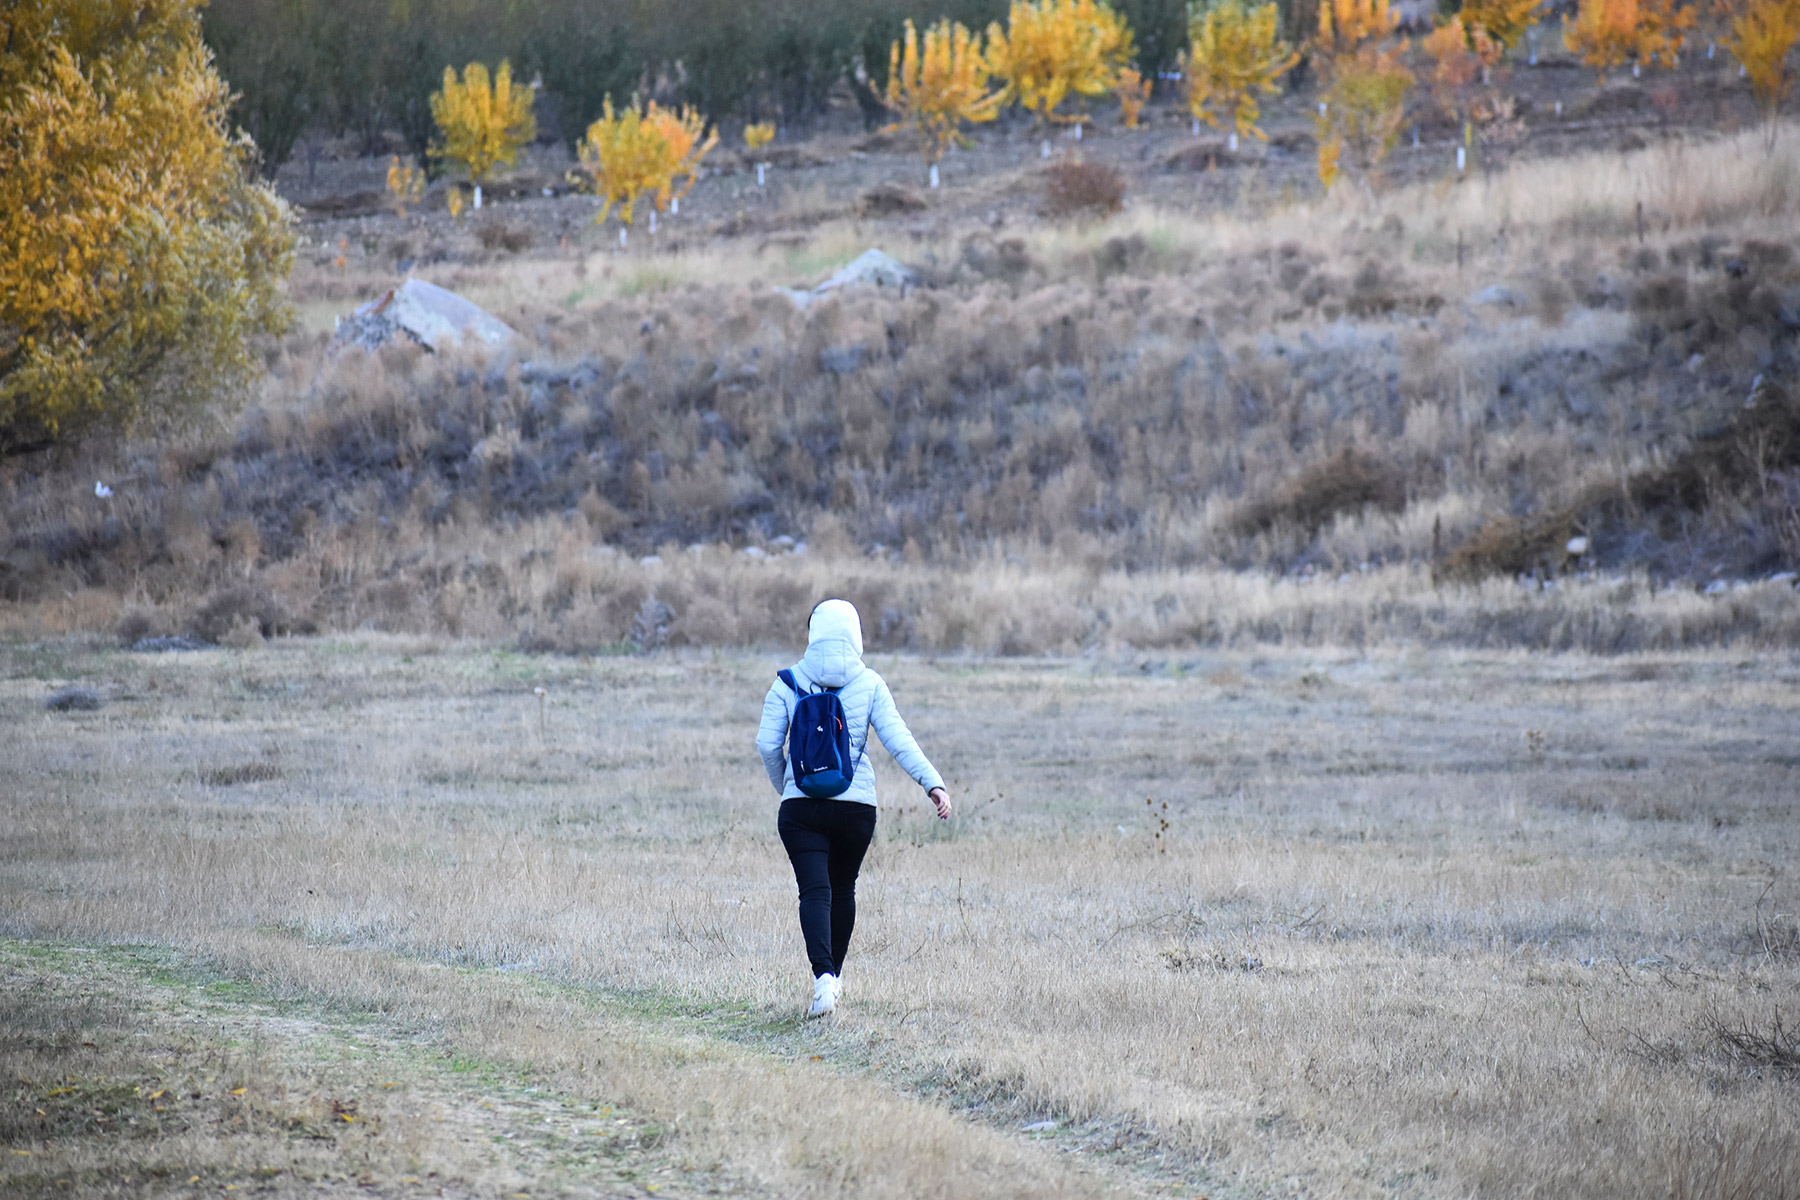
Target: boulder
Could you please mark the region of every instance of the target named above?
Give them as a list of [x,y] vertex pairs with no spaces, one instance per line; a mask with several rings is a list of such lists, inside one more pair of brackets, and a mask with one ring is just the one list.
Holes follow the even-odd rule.
[[918,282],[917,275],[903,264],[879,250],[872,248],[859,256],[822,283],[811,289],[779,289],[802,308],[831,291],[847,287],[864,285],[901,290]]
[[1470,296],[1468,302],[1471,306],[1489,306],[1509,308],[1517,308],[1523,304],[1523,298],[1516,292],[1502,285],[1495,284],[1481,289]]
[[410,279],[378,299],[357,308],[353,314],[340,320],[335,341],[340,345],[357,345],[369,350],[388,343],[403,335],[438,353],[466,340],[497,347],[509,343],[517,334],[510,326],[461,296],[422,280]]

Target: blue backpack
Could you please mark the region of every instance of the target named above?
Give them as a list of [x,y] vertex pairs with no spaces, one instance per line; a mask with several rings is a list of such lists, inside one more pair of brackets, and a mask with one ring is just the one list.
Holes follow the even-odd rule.
[[781,670],[777,677],[799,697],[790,725],[789,758],[795,784],[806,796],[823,799],[837,798],[851,786],[856,764],[850,759],[850,744],[845,712],[835,688],[806,692],[800,688],[790,670]]

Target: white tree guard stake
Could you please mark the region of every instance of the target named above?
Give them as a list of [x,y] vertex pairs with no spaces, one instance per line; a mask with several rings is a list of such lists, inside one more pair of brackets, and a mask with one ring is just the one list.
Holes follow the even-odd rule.
[[1638,62],[1633,62],[1632,67],[1632,76],[1635,80],[1640,77],[1640,71]]
[[1466,148],[1459,145],[1456,149],[1456,169],[1460,173],[1465,170],[1466,158]]
[[1562,112],[1562,102],[1558,99],[1554,105],[1555,116],[1560,119]]
[[482,207],[483,200],[481,185],[475,184],[473,191],[473,209],[479,211]]
[[937,164],[934,163],[930,165],[929,174],[929,184],[930,188],[935,189],[939,187],[939,169]]
[[1082,139],[1083,123],[1077,122],[1074,127],[1074,140],[1079,143]]
[[1318,105],[1319,116],[1324,117],[1327,112],[1327,104],[1325,101],[1321,100]]
[[1419,129],[1415,124],[1412,130],[1412,145],[1414,149],[1419,148],[1421,144]]
[[1200,134],[1200,120],[1194,117],[1191,127],[1192,136],[1198,137]]
[[1233,131],[1229,136],[1228,141],[1229,150],[1233,153],[1237,153],[1239,146],[1239,141],[1237,132]]
[[671,216],[679,216],[679,210],[680,196],[673,196],[671,199]]
[[657,212],[653,207],[649,216],[649,234],[654,235],[657,230]]
[[765,186],[766,179],[765,172],[767,163],[758,162],[757,167],[757,183],[759,187]]
[[628,228],[621,227],[619,233],[619,242],[622,249],[627,246]]
[[1046,159],[1051,158],[1051,149],[1049,141],[1046,139],[1041,142],[1041,158]]

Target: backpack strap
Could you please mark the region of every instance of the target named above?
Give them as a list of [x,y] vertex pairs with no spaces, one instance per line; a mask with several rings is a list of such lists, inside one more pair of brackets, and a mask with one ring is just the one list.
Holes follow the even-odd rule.
[[807,692],[800,687],[790,669],[783,669],[777,673],[777,678],[799,697],[822,693],[837,694],[842,689],[832,687],[820,686],[816,692]]

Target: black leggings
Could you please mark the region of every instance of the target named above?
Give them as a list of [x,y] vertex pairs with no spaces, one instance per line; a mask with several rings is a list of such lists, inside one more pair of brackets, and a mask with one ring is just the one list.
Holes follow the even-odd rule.
[[800,922],[814,976],[840,973],[855,922],[855,884],[860,867],[876,826],[877,808],[853,801],[788,798],[781,803],[777,829],[793,866],[798,886]]

